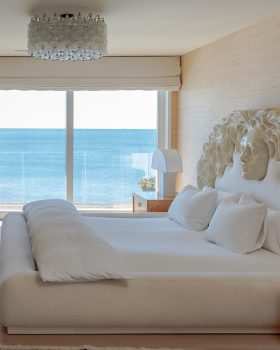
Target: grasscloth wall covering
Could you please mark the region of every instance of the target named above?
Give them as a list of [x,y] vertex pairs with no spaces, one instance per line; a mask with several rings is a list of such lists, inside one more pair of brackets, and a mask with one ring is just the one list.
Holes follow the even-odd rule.
[[214,125],[220,122],[223,117],[235,109],[246,109],[280,107],[280,14],[233,34],[183,56],[182,61],[182,80],[183,84],[178,96],[179,100],[178,120],[173,122],[173,144],[181,153],[183,159],[184,173],[178,176],[177,191],[184,185],[189,183],[196,184],[196,165],[202,151],[203,143],[207,141],[209,133]]

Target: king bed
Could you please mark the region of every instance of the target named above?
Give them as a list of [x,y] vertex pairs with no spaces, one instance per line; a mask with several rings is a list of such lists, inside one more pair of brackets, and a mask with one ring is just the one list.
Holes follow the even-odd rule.
[[[257,173],[257,178],[246,172],[246,162],[240,157],[247,149],[248,129],[241,128],[241,136],[234,132],[243,120],[256,127],[258,120],[280,120],[280,116],[275,111],[235,111],[214,129],[204,149],[198,167],[198,183],[200,187],[209,186],[217,189],[197,191],[198,195],[215,192],[219,199],[205,229],[190,229],[174,213],[176,206],[166,215],[159,217],[148,215],[113,218],[92,216],[82,218],[84,224],[116,251],[128,274],[123,278],[101,278],[97,281],[45,281],[40,269],[41,259],[34,257],[37,241],[32,241],[34,227],[38,224],[38,210],[36,214],[36,225],[29,226],[29,212],[9,214],[5,218],[3,225],[0,261],[0,316],[2,324],[10,334],[57,334],[146,333],[280,333],[280,256],[277,252],[278,247],[271,247],[273,239],[265,243],[268,221],[262,223],[253,249],[238,254],[236,248],[231,250],[226,240],[224,244],[222,237],[227,235],[226,229],[217,240],[209,236],[214,227],[213,220],[221,205],[227,200],[220,197],[234,195],[239,192],[246,193],[257,201],[265,204],[265,221],[270,209],[276,218],[280,209],[280,166],[276,147],[271,151],[267,142],[269,154],[264,174]],[[254,204],[254,209],[263,210],[264,204]],[[279,230],[273,230],[273,237],[280,235]],[[235,228],[229,227],[228,231],[238,229],[238,221]],[[190,190],[189,186],[181,195]],[[250,163],[251,171],[254,164]],[[271,124],[271,130],[276,126]],[[226,152],[221,152],[221,146]]]

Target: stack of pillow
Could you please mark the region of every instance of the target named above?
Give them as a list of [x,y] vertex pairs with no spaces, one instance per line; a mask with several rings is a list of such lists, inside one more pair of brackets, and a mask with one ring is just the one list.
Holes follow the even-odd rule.
[[169,208],[168,217],[182,225],[186,228],[193,231],[201,231],[207,229],[204,236],[206,240],[217,244],[229,250],[237,253],[244,254],[254,251],[262,247],[275,253],[280,255],[280,211],[268,208],[263,203],[259,203],[247,195],[240,193],[231,193],[213,189],[209,187],[205,187],[202,191],[188,184],[176,197]]

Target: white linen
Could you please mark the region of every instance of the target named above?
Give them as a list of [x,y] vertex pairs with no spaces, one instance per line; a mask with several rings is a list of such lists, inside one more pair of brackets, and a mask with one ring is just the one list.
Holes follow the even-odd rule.
[[121,219],[97,218],[85,219],[115,247],[126,260],[127,268],[134,273],[135,279],[128,281],[104,281],[85,283],[44,283],[35,271],[30,251],[25,219],[22,214],[8,214],[5,219],[5,229],[3,233],[3,252],[7,252],[6,262],[2,260],[0,266],[0,296],[0,322],[6,327],[8,333],[135,333],[178,333],[237,332],[258,333],[279,332],[279,300],[280,256],[263,249],[259,250],[247,255],[239,255],[225,250],[204,240],[202,232],[190,232],[177,223],[166,218],[158,219]]
[[[280,254],[280,211],[271,208],[267,208],[267,211],[265,219],[264,228],[263,227],[265,237],[263,245],[264,248],[269,250],[277,254]],[[242,203],[245,204],[254,204],[259,203],[253,199],[253,198],[249,196],[244,194],[242,197]]]
[[269,208],[267,209],[266,224],[266,235],[263,247],[264,248],[275,253],[280,255],[280,211]]
[[[14,275],[24,272],[31,270],[29,269],[35,270],[35,266],[34,261],[32,255],[29,237],[25,218],[23,214],[15,213],[10,213],[4,216],[1,229],[0,261],[0,286],[3,281]],[[12,249],[8,249],[8,247],[12,247]]]
[[176,196],[171,205],[168,211],[168,217],[171,219],[176,221],[188,229],[198,231],[204,230],[208,225],[211,219],[216,208],[217,194],[216,190],[210,191],[202,191],[190,185],[185,187],[184,187],[182,191]]
[[209,241],[215,243],[227,249],[241,254],[245,254],[251,252],[260,248],[263,244],[265,236],[265,231],[262,230],[266,213],[266,208],[264,204],[251,203],[247,201],[246,197],[242,196],[238,204],[232,200],[224,200],[218,207],[210,223],[207,231],[204,237]]
[[264,179],[260,181],[256,180],[247,180],[242,177],[242,169],[240,157],[239,153],[235,152],[233,156],[233,164],[226,167],[225,171],[222,177],[217,177],[215,185],[215,188],[220,190],[234,192],[241,192],[251,196],[258,201],[264,203],[271,208],[280,210],[280,187],[279,183],[280,175],[280,161],[276,160],[275,158],[271,158],[268,163],[267,173]]
[[126,266],[130,272],[140,272],[145,274],[156,273],[180,273],[184,272],[197,273],[203,272],[216,273],[236,273],[241,274],[249,272],[259,273],[264,272],[272,272],[279,273],[280,269],[280,256],[263,249],[258,250],[246,255],[241,255],[227,250],[215,244],[210,243],[204,239],[205,231],[191,231],[174,221],[164,218],[115,218],[85,217],[85,219],[94,229],[97,234],[108,242],[117,250]]
[[54,282],[69,282],[94,281],[102,279],[129,279],[131,277],[116,251],[104,240],[97,236],[92,228],[86,222],[71,203],[63,200],[44,200],[30,203],[23,208],[27,224],[32,247],[32,252],[38,268],[41,277],[43,281]]
[[217,207],[223,200],[227,199],[231,199],[234,201],[239,201],[242,195],[242,193],[235,193],[219,190],[213,188],[208,186],[205,186],[203,189],[203,191],[217,191]]

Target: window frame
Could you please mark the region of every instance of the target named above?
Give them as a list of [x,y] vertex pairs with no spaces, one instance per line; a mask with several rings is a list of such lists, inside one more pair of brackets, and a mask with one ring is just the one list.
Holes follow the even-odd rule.
[[[66,144],[65,155],[66,159],[65,168],[65,180],[66,186],[65,190],[66,200],[73,202],[73,185],[74,181],[73,176],[73,171],[74,161],[73,163],[74,151],[73,143],[74,135],[74,97],[75,91],[71,90],[65,90],[66,98],[66,122],[65,126],[66,130]],[[158,90],[157,93],[157,104],[158,108],[157,113],[157,148],[163,148],[163,149],[171,147],[171,92]],[[1,220],[8,211],[0,211],[0,218]],[[87,210],[88,214],[95,212],[93,208],[92,210]],[[110,212],[110,210],[103,209],[104,212]],[[157,181],[158,179],[158,173],[157,175]]]
[[[66,91],[66,159],[66,200],[73,202],[73,185],[74,181],[73,176],[73,156],[74,148],[73,150],[74,127],[74,97],[75,91]],[[171,147],[171,92],[158,90],[157,93],[157,148],[161,148],[165,149]],[[93,212],[96,210],[93,209],[86,212]],[[157,173],[157,185],[158,183],[158,171]],[[105,211],[109,211],[111,210],[102,209]]]

